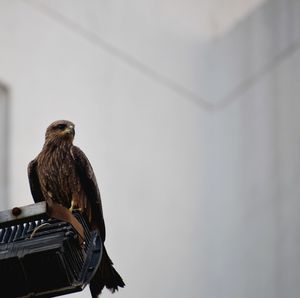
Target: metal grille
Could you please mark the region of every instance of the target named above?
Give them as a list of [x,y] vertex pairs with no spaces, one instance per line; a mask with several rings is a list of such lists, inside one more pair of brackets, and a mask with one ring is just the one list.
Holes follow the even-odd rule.
[[[84,217],[78,212],[73,212],[74,215],[84,228],[85,240],[83,246],[79,246],[78,236],[75,230],[69,223],[60,221],[55,219],[44,218],[20,223],[6,227],[0,228],[0,268],[1,294],[8,298],[24,296],[29,294],[33,297],[50,297],[82,290],[89,281],[94,273],[100,261],[102,249],[100,237],[97,232],[91,231]],[[18,287],[11,287],[16,282],[18,283]]]

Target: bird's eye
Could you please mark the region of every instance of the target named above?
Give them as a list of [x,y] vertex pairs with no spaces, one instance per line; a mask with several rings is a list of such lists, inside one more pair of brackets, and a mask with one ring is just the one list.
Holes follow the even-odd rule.
[[61,130],[64,130],[66,128],[66,124],[60,124],[56,126],[58,127],[57,128]]

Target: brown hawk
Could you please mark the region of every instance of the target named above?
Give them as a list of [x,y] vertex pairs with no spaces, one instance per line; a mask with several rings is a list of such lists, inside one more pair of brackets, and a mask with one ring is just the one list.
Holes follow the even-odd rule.
[[[97,229],[100,233],[102,241],[104,244],[105,238],[105,226],[102,209],[101,198],[96,179],[91,165],[85,154],[77,147],[73,145],[73,141],[75,134],[74,125],[71,121],[60,120],[54,122],[46,129],[45,142],[42,150],[36,158],[29,163],[28,168],[28,174],[31,192],[35,202],[46,201],[51,200],[62,205],[70,210],[79,209],[85,215],[89,222],[92,229]],[[113,264],[108,255],[104,246],[101,262],[97,271],[90,283],[90,290],[93,297],[98,297],[105,286],[113,292],[120,287],[124,287],[125,285],[121,277],[113,267]]]

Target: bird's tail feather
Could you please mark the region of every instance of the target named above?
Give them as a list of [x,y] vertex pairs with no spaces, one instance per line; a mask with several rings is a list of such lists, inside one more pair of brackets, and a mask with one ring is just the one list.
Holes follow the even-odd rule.
[[118,290],[118,287],[124,287],[125,285],[121,277],[115,269],[114,270],[113,264],[108,255],[104,246],[103,247],[103,252],[100,264],[98,269],[90,282],[90,288],[91,294],[93,298],[97,298],[101,293],[104,286],[107,288],[113,293]]

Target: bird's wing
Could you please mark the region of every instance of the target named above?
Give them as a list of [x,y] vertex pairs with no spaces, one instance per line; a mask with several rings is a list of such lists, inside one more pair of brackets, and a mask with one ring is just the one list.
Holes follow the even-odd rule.
[[27,167],[29,181],[31,192],[35,203],[42,202],[40,201],[45,201],[45,199],[42,193],[38,177],[37,172],[37,159],[33,159],[28,165],[28,169]]
[[86,195],[87,204],[91,212],[91,224],[97,227],[100,232],[100,235],[103,242],[105,241],[105,225],[103,215],[101,199],[99,190],[94,172],[90,163],[88,159],[84,153],[77,146],[73,146],[71,150],[72,155],[75,162],[77,174],[78,174],[82,187]]

